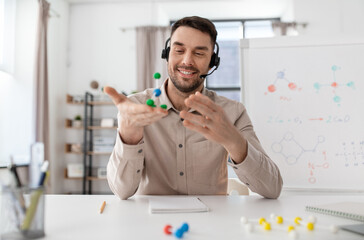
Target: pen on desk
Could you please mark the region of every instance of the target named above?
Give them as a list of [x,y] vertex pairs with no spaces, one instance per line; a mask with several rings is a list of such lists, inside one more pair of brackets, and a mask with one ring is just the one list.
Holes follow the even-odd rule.
[[100,209],[99,213],[102,214],[106,205],[106,201],[103,201],[103,202]]

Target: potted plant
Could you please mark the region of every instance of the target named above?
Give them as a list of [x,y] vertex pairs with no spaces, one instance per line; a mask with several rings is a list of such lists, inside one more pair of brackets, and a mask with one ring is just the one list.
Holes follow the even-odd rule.
[[80,115],[76,115],[74,118],[73,125],[73,127],[82,127],[82,119]]

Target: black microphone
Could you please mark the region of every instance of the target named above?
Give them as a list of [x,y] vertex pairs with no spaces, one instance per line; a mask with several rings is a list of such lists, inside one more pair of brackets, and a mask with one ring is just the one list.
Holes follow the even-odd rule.
[[203,74],[199,76],[199,78],[204,79],[208,76],[212,74],[217,68],[217,66],[213,71],[207,74]]

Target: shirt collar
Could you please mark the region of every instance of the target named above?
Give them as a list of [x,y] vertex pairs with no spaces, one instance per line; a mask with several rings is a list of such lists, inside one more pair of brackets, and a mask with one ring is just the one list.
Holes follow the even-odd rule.
[[168,81],[168,77],[163,83],[161,87],[161,94],[159,98],[160,98],[160,102],[166,105],[167,105],[167,109],[166,109],[167,111],[172,108],[173,109],[176,111],[178,110],[174,109],[173,105],[168,97],[166,90],[167,85]]
[[[167,109],[165,110],[170,111],[168,110],[172,109],[177,112],[180,112],[176,109],[175,109],[169,98],[167,94],[166,88],[168,83],[168,79],[170,78],[167,78],[163,83],[161,87],[161,94],[159,98],[160,98],[160,102],[167,105]],[[205,87],[203,87],[202,94],[208,96],[209,96],[208,91]],[[195,110],[194,109],[190,109],[189,112],[195,112]]]

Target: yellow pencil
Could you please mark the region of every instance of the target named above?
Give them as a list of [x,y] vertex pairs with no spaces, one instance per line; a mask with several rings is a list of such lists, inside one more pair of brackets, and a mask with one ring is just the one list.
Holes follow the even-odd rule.
[[103,201],[102,205],[100,209],[100,212],[98,213],[102,214],[106,205],[106,201]]

